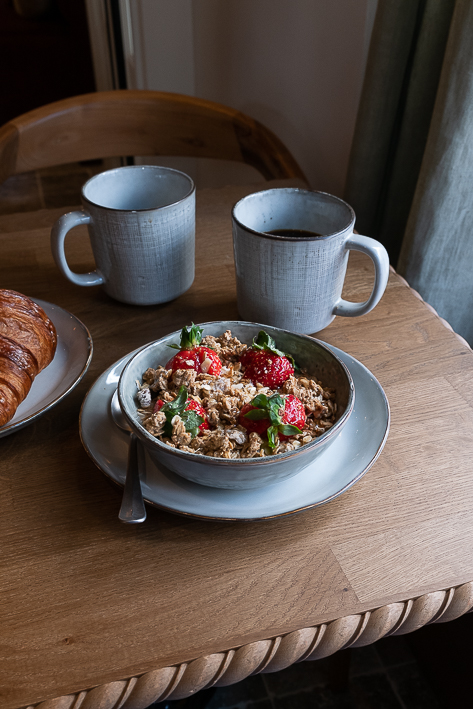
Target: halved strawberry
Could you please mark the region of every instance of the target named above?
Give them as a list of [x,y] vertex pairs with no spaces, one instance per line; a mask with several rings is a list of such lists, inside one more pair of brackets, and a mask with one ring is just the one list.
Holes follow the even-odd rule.
[[184,423],[186,431],[191,433],[193,438],[200,432],[209,428],[206,412],[202,405],[193,399],[188,398],[188,393],[186,387],[180,386],[177,398],[170,402],[165,402],[159,398],[156,402],[153,411],[156,412],[162,410],[166,417],[166,423],[164,429],[165,435],[172,435],[172,420],[177,413]]
[[252,346],[245,351],[240,360],[241,364],[245,368],[244,375],[254,383],[259,383],[270,388],[276,388],[280,386],[294,373],[295,365],[293,358],[276,348],[275,342],[265,331],[261,330],[256,338],[254,338]]
[[180,345],[169,345],[169,347],[180,350],[179,352],[167,362],[166,367],[174,372],[179,369],[193,369],[199,373],[203,373],[218,376],[222,367],[222,362],[215,351],[207,347],[199,345],[202,339],[203,329],[193,324],[190,328],[184,327],[181,332],[181,336]]
[[239,418],[239,424],[245,427],[250,432],[255,432],[262,436],[266,432],[270,448],[276,448],[278,439],[283,440],[302,432],[306,419],[304,404],[294,395],[283,396],[275,394],[268,398],[265,394],[259,394],[249,403],[242,407]]

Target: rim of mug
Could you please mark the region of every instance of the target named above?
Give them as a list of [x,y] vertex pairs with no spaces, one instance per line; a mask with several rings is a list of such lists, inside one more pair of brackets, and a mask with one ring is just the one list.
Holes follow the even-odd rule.
[[[99,208],[119,212],[138,213],[154,211],[173,207],[184,201],[196,191],[195,183],[191,177],[186,173],[171,167],[154,165],[127,165],[114,168],[98,173],[87,180],[82,187],[81,192],[81,196],[83,201],[88,204]],[[189,192],[185,194],[182,198],[161,206],[141,209],[125,209],[105,206],[93,201],[85,195],[85,190],[88,185],[97,178],[110,173],[127,170],[140,169],[158,169],[164,171],[177,173],[185,177],[190,183],[190,187]]]
[[[342,199],[329,193],[323,191],[291,187],[277,187],[254,192],[240,199],[232,208],[232,218],[241,228],[249,232],[267,239],[280,240],[293,242],[296,241],[318,241],[342,234],[355,224],[356,216],[352,207]],[[270,233],[256,230],[244,224],[235,216],[235,211],[240,204],[246,200],[258,194],[274,192],[283,192],[292,193],[297,192],[307,194],[314,194],[327,196],[347,207],[351,215],[351,220],[346,226],[333,232],[319,236],[286,236],[271,234]]]

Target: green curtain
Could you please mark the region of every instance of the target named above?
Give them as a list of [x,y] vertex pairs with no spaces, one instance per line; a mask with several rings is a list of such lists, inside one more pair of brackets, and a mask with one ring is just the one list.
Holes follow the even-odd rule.
[[357,215],[357,231],[381,240],[388,250],[392,264],[459,334],[473,345],[473,152],[473,0],[379,0],[355,132],[344,197],[354,208]]

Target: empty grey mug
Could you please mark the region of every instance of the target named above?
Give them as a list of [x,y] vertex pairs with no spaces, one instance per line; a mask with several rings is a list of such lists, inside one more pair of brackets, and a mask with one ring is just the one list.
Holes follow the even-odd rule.
[[[240,315],[244,320],[261,323],[306,334],[315,333],[329,325],[337,315],[352,317],[364,315],[375,307],[385,291],[389,274],[389,259],[385,247],[374,239],[353,233],[355,213],[345,201],[326,193],[294,188],[276,188],[251,194],[240,200],[233,208],[232,217],[234,252],[237,287],[237,306]],[[367,301],[360,303],[348,302],[341,297],[350,249],[360,251],[371,257],[375,267],[374,287]]]
[[[172,300],[188,290],[193,283],[195,268],[195,187],[191,177],[177,170],[158,166],[126,166],[103,172],[89,179],[82,188],[82,210],[71,212],[60,217],[51,231],[51,249],[58,268],[67,279],[79,286],[90,286],[102,284],[108,295],[121,302],[138,305],[158,304]],[[87,224],[97,270],[79,275],[72,271],[67,263],[64,246],[65,237],[69,230],[81,224]]]

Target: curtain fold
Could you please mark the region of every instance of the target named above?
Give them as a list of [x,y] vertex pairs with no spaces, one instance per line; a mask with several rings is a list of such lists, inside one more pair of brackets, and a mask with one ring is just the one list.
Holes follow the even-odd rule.
[[398,268],[412,286],[452,325],[453,329],[473,345],[473,81],[473,3],[469,0],[457,0],[445,57],[429,136],[402,247]]
[[473,346],[473,0],[379,0],[346,183],[345,198],[356,210],[358,231],[378,239],[387,247],[392,263],[415,290]]
[[455,0],[379,0],[351,153],[344,198],[354,207],[357,217],[357,230],[378,239],[386,246],[392,263],[396,265],[414,193],[426,143],[438,86]]

